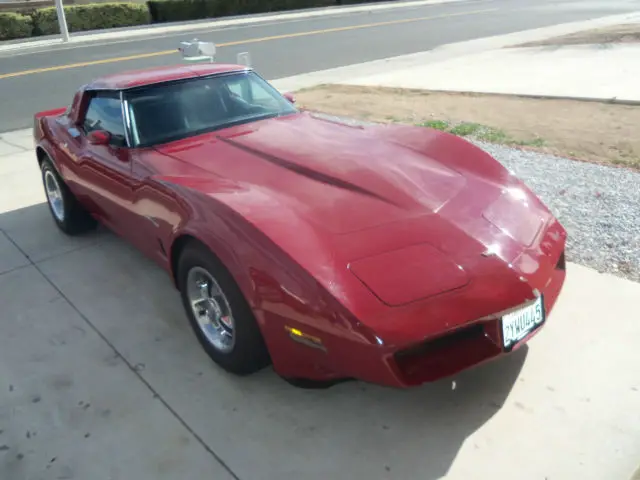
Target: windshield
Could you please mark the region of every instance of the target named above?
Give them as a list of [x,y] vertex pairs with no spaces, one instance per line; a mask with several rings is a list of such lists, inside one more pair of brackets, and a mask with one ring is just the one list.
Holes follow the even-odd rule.
[[131,125],[133,146],[149,146],[168,142],[236,125],[297,112],[296,108],[273,87],[254,72],[249,71],[149,86],[126,93],[127,111]]

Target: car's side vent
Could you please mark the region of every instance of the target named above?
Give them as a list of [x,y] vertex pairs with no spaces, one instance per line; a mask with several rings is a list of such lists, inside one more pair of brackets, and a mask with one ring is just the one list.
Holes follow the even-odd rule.
[[556,269],[559,270],[565,271],[566,269],[566,263],[565,256],[565,252],[563,251],[556,265]]

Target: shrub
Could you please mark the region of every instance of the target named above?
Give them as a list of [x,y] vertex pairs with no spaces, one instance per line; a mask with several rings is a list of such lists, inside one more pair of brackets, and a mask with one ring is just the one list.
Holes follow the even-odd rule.
[[329,6],[336,4],[336,0],[148,0],[147,5],[153,22],[157,23],[164,22],[183,21],[225,16],[269,12],[285,10]]
[[9,12],[0,12],[0,40],[8,40],[22,38],[31,36],[33,27],[32,21],[31,17],[19,13]]
[[[150,19],[148,10],[144,4],[124,3],[100,3],[96,4],[72,5],[64,7],[65,14],[69,31],[73,32],[140,25],[149,23]],[[35,35],[48,35],[60,33],[57,15],[55,7],[47,7],[35,10],[32,15]]]

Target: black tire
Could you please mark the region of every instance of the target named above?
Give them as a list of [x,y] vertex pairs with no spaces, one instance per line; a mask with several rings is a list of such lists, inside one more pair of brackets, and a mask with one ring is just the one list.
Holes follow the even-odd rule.
[[[49,158],[45,157],[41,163],[41,169],[43,185],[47,199],[48,206],[53,219],[57,226],[65,233],[69,235],[76,235],[81,234],[96,228],[97,222],[80,204],[59,175]],[[47,194],[47,175],[52,175],[56,181],[61,193],[62,207],[63,214],[61,219],[56,215]]]
[[[270,358],[259,327],[251,309],[235,281],[225,267],[209,249],[196,242],[190,242],[182,251],[178,260],[177,273],[177,282],[184,308],[192,328],[199,342],[205,351],[213,361],[225,370],[236,375],[249,375],[262,369],[270,364]],[[205,270],[216,281],[223,293],[231,309],[234,323],[234,344],[230,351],[224,352],[216,348],[207,338],[202,331],[193,313],[187,292],[187,280],[189,271],[195,267],[199,267]]]

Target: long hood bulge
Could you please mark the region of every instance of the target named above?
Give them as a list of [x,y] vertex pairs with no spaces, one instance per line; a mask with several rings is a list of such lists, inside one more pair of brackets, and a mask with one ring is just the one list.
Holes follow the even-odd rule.
[[307,217],[335,233],[344,233],[438,210],[464,187],[465,179],[461,174],[416,151],[378,138],[374,135],[358,128],[317,119],[307,114],[266,123],[251,132],[224,139],[226,143],[253,157],[254,172],[273,173],[254,178],[255,182],[293,199],[295,204],[303,207]]

